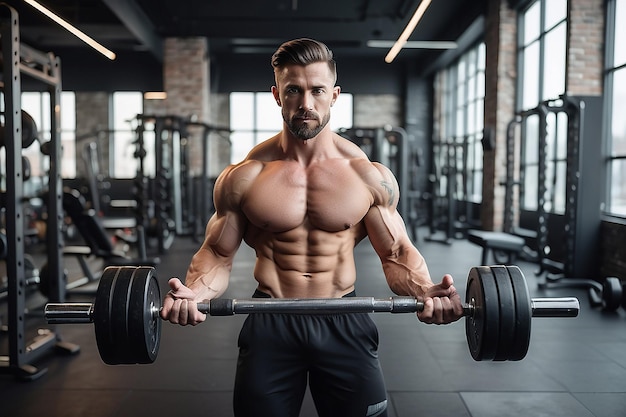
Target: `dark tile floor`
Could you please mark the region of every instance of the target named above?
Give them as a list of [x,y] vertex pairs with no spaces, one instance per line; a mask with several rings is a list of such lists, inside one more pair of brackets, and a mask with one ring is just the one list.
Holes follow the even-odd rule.
[[[525,274],[533,297],[578,296],[581,302],[580,317],[567,319],[535,318],[533,323],[530,349],[526,358],[519,362],[474,362],[468,352],[463,321],[447,326],[431,326],[419,323],[413,314],[373,314],[380,331],[380,356],[389,393],[390,417],[431,416],[477,416],[626,417],[626,313],[623,309],[612,315],[590,308],[585,291],[578,289],[538,290],[534,275],[536,265],[520,262],[520,266]],[[20,382],[9,376],[0,376],[0,417],[26,416],[101,417],[202,415],[220,417],[232,416],[231,398],[237,350],[236,343],[243,316],[213,317],[197,327],[181,327],[164,323],[162,341],[158,359],[153,365],[107,366],[98,357],[92,325],[65,325],[57,327],[63,339],[80,345],[81,352],[75,356],[51,355],[42,362],[49,370],[40,380]],[[454,275],[457,287],[464,291],[468,270],[480,262],[480,248],[462,240],[456,240],[450,245],[420,242],[418,246],[426,258],[432,275],[437,279],[447,272]],[[385,282],[379,262],[368,243],[364,242],[356,248],[359,276],[357,295],[383,297],[391,294]],[[170,276],[183,276],[197,244],[186,238],[178,238],[157,269],[162,287]],[[226,297],[249,297],[254,288],[251,272],[254,259],[251,249],[243,246],[238,255]],[[311,400],[307,395],[300,417],[316,416]],[[6,335],[0,335],[0,348],[6,346]],[[7,302],[1,302],[0,311],[5,312]],[[82,301],[78,296],[69,301]]]

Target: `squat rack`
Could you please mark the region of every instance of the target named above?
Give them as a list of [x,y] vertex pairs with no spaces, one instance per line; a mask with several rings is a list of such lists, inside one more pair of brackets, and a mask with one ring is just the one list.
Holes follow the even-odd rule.
[[[22,175],[21,75],[26,75],[45,85],[50,97],[50,116],[51,138],[49,144],[50,165],[49,169],[47,207],[48,211],[47,230],[47,255],[50,274],[54,277],[63,277],[62,257],[63,239],[61,227],[63,222],[61,169],[59,165],[61,153],[60,122],[61,68],[59,58],[50,53],[43,53],[20,43],[18,12],[7,4],[0,4],[0,32],[3,61],[2,78],[4,109],[7,189],[6,226],[7,235],[8,317],[9,357],[0,357],[0,373],[11,373],[20,378],[30,380],[38,378],[46,372],[45,368],[39,369],[31,364],[52,348],[61,347],[73,353],[78,351],[78,346],[61,342],[56,332],[41,328],[38,335],[27,344],[25,333],[26,289],[25,264],[25,240],[23,214],[24,183]],[[65,285],[59,278],[50,282],[50,300],[65,300]]]

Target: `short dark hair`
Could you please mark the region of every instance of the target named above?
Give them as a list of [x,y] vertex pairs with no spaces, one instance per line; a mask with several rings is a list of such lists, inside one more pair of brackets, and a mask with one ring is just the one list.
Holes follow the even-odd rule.
[[300,38],[283,43],[272,56],[271,60],[271,64],[274,70],[281,69],[288,65],[306,65],[318,62],[326,62],[335,78],[337,77],[336,67],[336,63],[333,57],[333,53],[324,43],[308,38]]

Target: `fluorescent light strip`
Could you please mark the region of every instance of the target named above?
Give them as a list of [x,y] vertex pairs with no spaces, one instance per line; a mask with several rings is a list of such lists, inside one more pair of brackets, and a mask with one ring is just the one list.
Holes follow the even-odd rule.
[[36,9],[61,26],[103,55],[113,61],[116,57],[115,53],[106,48],[90,37],[64,20],[60,17],[34,0],[25,0],[23,1]]
[[392,62],[405,44],[417,25],[421,19],[424,13],[430,4],[432,0],[422,0],[415,12],[413,16],[400,36],[388,53],[385,58],[385,62],[390,63]]
[[[454,49],[458,47],[457,43],[452,41],[407,41],[402,48],[407,49]],[[368,40],[366,43],[367,47],[376,48],[389,48],[394,45],[394,41],[380,40]]]
[[167,93],[165,92],[145,92],[144,95],[144,99],[149,100],[163,100],[167,98]]

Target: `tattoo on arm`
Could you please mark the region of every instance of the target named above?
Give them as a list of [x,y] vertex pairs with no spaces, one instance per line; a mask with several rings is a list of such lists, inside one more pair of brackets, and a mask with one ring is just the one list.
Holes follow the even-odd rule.
[[394,190],[392,186],[393,185],[388,182],[384,181],[381,182],[382,187],[386,190],[389,197],[388,200],[388,206],[392,206],[394,200],[395,194]]

